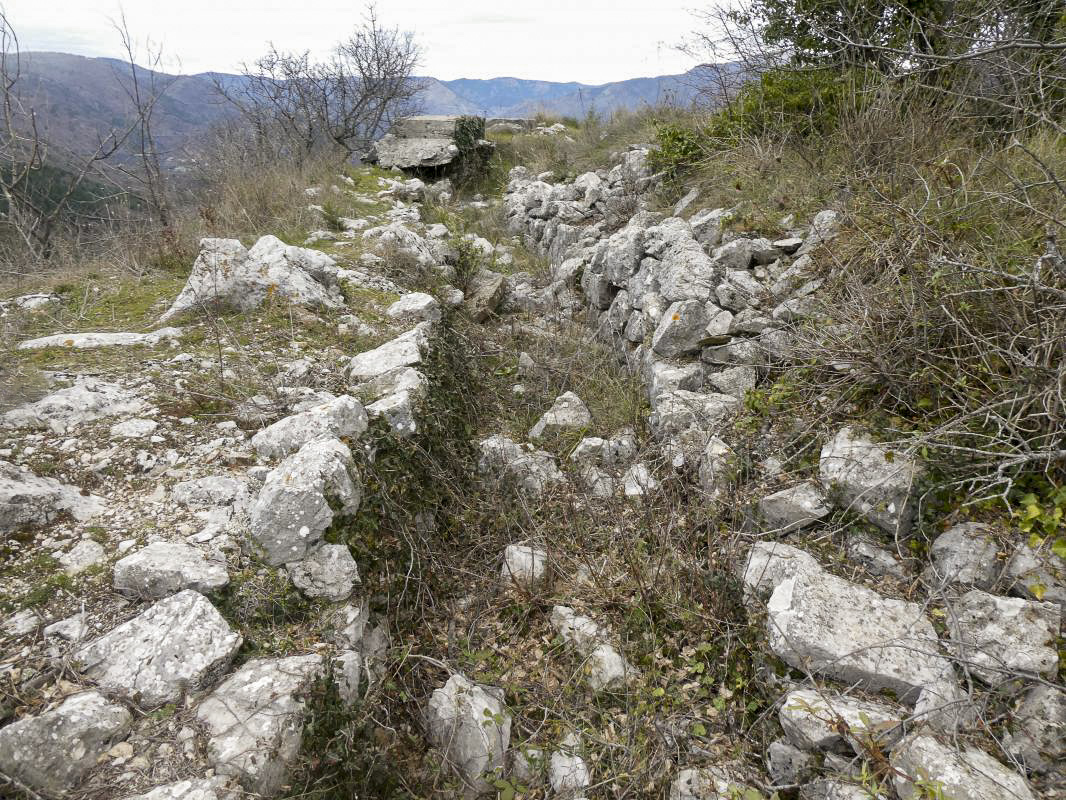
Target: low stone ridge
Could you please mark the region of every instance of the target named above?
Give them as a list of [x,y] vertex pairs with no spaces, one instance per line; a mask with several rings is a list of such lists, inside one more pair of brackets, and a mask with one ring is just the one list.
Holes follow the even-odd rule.
[[108,750],[115,741],[124,738],[130,729],[132,716],[124,707],[109,700],[98,692],[92,691],[69,696],[57,707],[38,716],[27,717],[0,729],[0,771],[46,795],[61,795],[74,787]]
[[264,797],[274,797],[282,791],[292,765],[300,751],[306,705],[303,697],[322,675],[323,661],[319,654],[275,659],[259,659],[248,662],[216,688],[197,708],[196,717],[208,733],[208,758],[218,774],[235,777],[246,791]]
[[159,599],[186,589],[191,589],[206,595],[219,590],[229,584],[229,576],[224,562],[210,560],[197,548],[182,543],[154,542],[115,563],[113,585],[116,591],[131,597],[143,599]]
[[133,392],[119,385],[91,377],[78,377],[71,387],[54,392],[35,402],[23,405],[5,413],[0,419],[5,427],[47,429],[58,435],[86,423],[107,417],[123,415],[140,415],[148,410],[148,405]]
[[443,686],[432,693],[426,711],[426,726],[428,740],[443,752],[449,766],[462,780],[468,791],[476,795],[493,790],[492,780],[495,774],[503,772],[510,741],[511,717],[504,703],[503,690],[474,683],[457,672]]
[[124,347],[139,346],[154,347],[164,342],[174,344],[182,337],[183,332],[181,328],[167,327],[148,333],[116,332],[86,332],[66,334],[56,334],[20,342],[17,349],[22,350],[32,350],[54,348],[77,349],[94,349],[106,347]]
[[104,689],[116,692],[133,699],[143,708],[152,709],[177,701],[185,694],[204,689],[227,669],[243,640],[229,625],[206,598],[193,590],[185,590],[155,604],[140,614],[74,653],[78,669]]

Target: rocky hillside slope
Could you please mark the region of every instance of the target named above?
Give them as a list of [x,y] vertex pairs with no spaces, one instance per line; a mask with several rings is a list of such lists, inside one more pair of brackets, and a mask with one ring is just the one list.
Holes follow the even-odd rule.
[[1066,699],[1060,655],[1066,564],[1013,531],[944,514],[928,546],[913,546],[929,528],[916,515],[923,460],[910,441],[884,441],[858,422],[819,432],[817,450],[795,448],[797,420],[772,417],[757,402],[771,368],[794,359],[794,342],[822,326],[820,259],[833,248],[845,208],[783,221],[775,239],[738,234],[727,209],[698,209],[695,197],[661,211],[646,147],[632,147],[607,168],[566,181],[516,168],[502,198],[458,200],[450,187],[362,170],[306,192],[313,212],[343,201],[353,216],[329,213],[305,241],[205,239],[189,275],[132,290],[104,281],[5,300],[2,325],[14,351],[0,432],[0,604],[0,790],[4,796],[208,800],[241,797],[725,797],[1030,799],[1066,793]]

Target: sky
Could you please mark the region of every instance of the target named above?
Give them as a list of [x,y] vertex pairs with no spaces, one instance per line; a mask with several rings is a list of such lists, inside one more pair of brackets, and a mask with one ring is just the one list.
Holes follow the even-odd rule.
[[[443,0],[377,0],[378,16],[384,23],[414,31],[424,52],[420,73],[442,79],[512,77],[598,84],[636,77],[680,73],[695,64],[676,47],[697,24],[689,10],[701,0]],[[140,40],[149,38],[162,44],[168,72],[236,71],[242,62],[253,62],[271,42],[283,50],[325,53],[362,19],[365,5],[357,0],[131,0],[27,0],[0,0],[23,50],[48,50],[95,56],[120,56],[119,42],[111,22],[124,10],[132,34]]]

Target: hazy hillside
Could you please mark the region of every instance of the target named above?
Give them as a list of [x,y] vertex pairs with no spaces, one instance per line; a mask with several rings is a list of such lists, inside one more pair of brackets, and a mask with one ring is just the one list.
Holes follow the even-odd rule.
[[[696,70],[683,75],[641,78],[595,86],[571,82],[564,83],[513,78],[439,80],[423,77],[422,109],[425,114],[480,114],[490,116],[521,116],[543,111],[582,117],[591,110],[602,113],[666,102],[688,107],[696,96],[700,73]],[[129,84],[128,66],[119,60],[56,53],[35,52],[23,55],[23,96],[31,99],[47,138],[64,147],[84,152],[95,148],[103,134],[128,124],[130,108],[123,87]],[[159,102],[154,119],[160,145],[170,165],[181,164],[186,146],[208,127],[230,112],[214,90],[214,79],[237,83],[241,76],[214,73],[180,76],[155,73],[156,84],[170,86]],[[154,73],[140,69],[140,78],[147,83]]]

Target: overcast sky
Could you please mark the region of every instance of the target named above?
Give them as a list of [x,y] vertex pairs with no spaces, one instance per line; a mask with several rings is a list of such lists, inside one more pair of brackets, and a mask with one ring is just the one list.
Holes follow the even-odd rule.
[[[597,83],[686,71],[694,63],[675,49],[695,24],[689,8],[709,4],[700,0],[522,0],[378,0],[378,12],[383,22],[415,31],[424,50],[422,73],[443,79],[509,77]],[[124,8],[133,35],[162,41],[172,72],[179,65],[184,73],[235,70],[242,61],[253,61],[271,41],[282,49],[324,52],[362,19],[364,4],[355,0],[165,0],[37,0],[0,0],[25,50],[50,50],[89,55],[120,55],[110,21]]]

